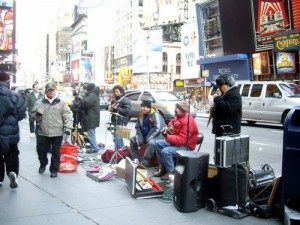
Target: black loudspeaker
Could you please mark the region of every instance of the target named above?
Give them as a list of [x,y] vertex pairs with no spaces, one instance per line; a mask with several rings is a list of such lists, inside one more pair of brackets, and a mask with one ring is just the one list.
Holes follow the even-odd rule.
[[208,168],[209,158],[209,154],[207,153],[187,151],[182,150],[177,152],[177,162],[174,173],[174,185],[173,202],[178,211],[183,212],[191,212],[196,211],[204,206],[206,201],[205,194],[206,185],[207,181]]

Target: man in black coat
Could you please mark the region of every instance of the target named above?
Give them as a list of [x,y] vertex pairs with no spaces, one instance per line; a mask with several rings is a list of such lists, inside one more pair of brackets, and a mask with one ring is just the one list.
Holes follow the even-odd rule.
[[20,95],[10,90],[10,77],[5,71],[0,71],[0,131],[0,187],[2,184],[3,179],[4,181],[5,169],[10,181],[10,188],[18,188],[17,178],[19,171],[19,154],[18,143],[20,139],[19,128],[18,122],[24,118],[26,114],[26,107],[24,101]]
[[92,152],[96,153],[100,150],[96,139],[96,130],[95,132],[96,127],[99,127],[100,123],[100,97],[99,99],[100,90],[98,86],[97,85],[96,87],[94,83],[90,83],[87,85],[86,92],[86,96],[82,99],[83,117],[81,122],[83,130],[87,131],[87,135],[91,148],[88,152]]
[[[221,93],[222,94],[214,98],[214,103],[212,115],[213,120],[212,125],[212,132],[217,136],[215,137],[222,136],[226,132],[235,134],[239,134],[241,131],[242,104],[242,100],[239,92],[238,87],[234,86],[235,80],[231,75],[227,74],[222,74],[217,77],[216,82],[217,86]],[[224,130],[224,126],[228,125],[228,129]]]

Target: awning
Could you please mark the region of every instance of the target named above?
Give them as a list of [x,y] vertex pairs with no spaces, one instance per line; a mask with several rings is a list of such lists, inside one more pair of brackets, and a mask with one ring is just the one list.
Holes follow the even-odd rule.
[[197,60],[197,64],[199,65],[203,65],[208,64],[222,62],[228,61],[243,60],[248,60],[249,58],[250,57],[246,54],[235,54],[231,55],[221,56],[210,58],[201,59]]

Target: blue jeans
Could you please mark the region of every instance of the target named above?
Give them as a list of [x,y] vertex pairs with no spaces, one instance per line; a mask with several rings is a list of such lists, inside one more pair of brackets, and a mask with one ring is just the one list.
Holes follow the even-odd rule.
[[173,172],[175,167],[174,159],[173,159],[175,156],[177,151],[182,150],[188,150],[188,148],[184,146],[174,146],[170,145],[167,141],[163,140],[159,140],[155,141],[155,146],[157,158],[160,165],[164,165],[168,173],[169,172]]
[[119,136],[116,134],[113,141],[114,141],[114,146],[116,150],[120,150],[119,149],[124,147],[124,142],[123,138]]
[[87,134],[92,150],[97,151],[99,151],[100,150],[96,140],[95,129],[96,128],[91,128],[87,130]]

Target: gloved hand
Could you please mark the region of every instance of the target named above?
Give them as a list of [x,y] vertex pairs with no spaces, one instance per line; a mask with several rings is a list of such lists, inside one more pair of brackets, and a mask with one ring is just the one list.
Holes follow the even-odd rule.
[[68,130],[67,129],[64,133],[64,138],[63,139],[65,143],[67,143],[72,144],[71,135],[70,136],[71,132]]

